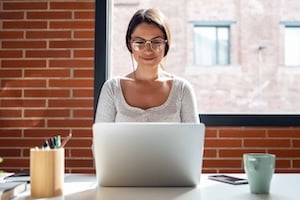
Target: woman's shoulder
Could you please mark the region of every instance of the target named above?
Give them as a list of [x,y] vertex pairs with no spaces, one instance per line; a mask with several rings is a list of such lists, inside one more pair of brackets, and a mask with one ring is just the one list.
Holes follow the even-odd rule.
[[191,87],[191,86],[190,82],[186,79],[184,78],[179,76],[173,75],[173,80],[175,85],[182,87]]

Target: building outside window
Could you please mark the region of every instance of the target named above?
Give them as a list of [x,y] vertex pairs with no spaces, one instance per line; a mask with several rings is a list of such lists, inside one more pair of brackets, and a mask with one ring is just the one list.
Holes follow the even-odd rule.
[[229,61],[230,56],[229,33],[229,27],[213,26],[207,26],[195,25],[194,28],[195,39],[194,46],[195,55],[194,57],[195,61],[195,65],[226,65],[230,64]]
[[[110,41],[110,52],[109,77],[127,74],[133,70],[130,54],[126,48],[125,39],[126,31],[130,18],[137,9],[156,7],[161,9],[168,19],[170,25],[172,36],[171,46],[167,57],[164,62],[164,68],[171,73],[181,76],[191,82],[195,89],[199,112],[201,114],[269,114],[273,115],[280,114],[300,114],[300,92],[299,88],[300,82],[300,67],[286,67],[288,66],[300,66],[300,36],[299,25],[300,17],[299,13],[300,1],[294,1],[284,0],[280,1],[268,0],[260,0],[242,1],[228,0],[225,4],[221,4],[219,0],[214,1],[204,0],[174,1],[148,0],[112,0],[112,7]],[[280,23],[286,20],[293,20],[299,23]]]

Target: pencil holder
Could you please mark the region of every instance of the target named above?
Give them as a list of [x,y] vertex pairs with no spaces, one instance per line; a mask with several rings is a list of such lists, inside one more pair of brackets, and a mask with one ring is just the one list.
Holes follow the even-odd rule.
[[64,174],[64,148],[59,148],[55,149],[30,149],[30,174],[31,196],[33,198],[41,198],[59,196],[63,194]]

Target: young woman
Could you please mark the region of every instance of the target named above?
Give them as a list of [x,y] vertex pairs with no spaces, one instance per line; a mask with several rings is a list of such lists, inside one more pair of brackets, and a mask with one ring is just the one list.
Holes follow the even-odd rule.
[[165,16],[157,9],[143,9],[137,11],[133,16],[128,26],[126,37],[127,48],[137,63],[137,68],[133,67],[133,71],[125,76],[119,77],[115,77],[105,82],[100,93],[96,115],[95,122],[186,122],[199,123],[199,118],[196,106],[195,96],[191,85],[184,79],[169,73],[164,70],[161,63],[166,56],[169,49],[171,40],[169,28]]

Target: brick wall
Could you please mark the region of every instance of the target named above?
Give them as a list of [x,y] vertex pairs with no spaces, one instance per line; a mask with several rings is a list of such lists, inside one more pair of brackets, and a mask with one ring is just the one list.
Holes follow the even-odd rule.
[[14,170],[18,168],[27,168],[29,164],[29,148],[42,144],[44,139],[59,134],[64,137],[71,131],[74,137],[68,144],[66,150],[66,171],[71,172],[93,172],[93,161],[90,149],[91,143],[91,127],[93,120],[93,110],[94,28],[94,0],[70,1],[52,1],[48,0],[32,1],[21,1],[1,0],[0,5],[1,29],[0,33],[1,43],[0,57],[1,61],[0,76],[1,80],[0,123],[0,155],[6,160],[1,164],[0,168],[8,170]]
[[[29,148],[42,144],[44,139],[59,134],[63,137],[72,131],[73,137],[66,147],[66,172],[94,173],[94,165],[90,147],[92,138],[91,127],[93,120],[93,72],[94,64],[93,60],[94,52],[94,0],[75,0],[61,1],[39,0],[0,0],[0,7],[0,61],[0,155],[6,160],[0,164],[0,169],[12,171],[29,167]],[[300,127],[207,127],[204,157],[204,172],[242,172],[242,164],[241,157],[244,152],[267,152],[274,153],[278,156],[277,163],[277,172],[300,172]]]

